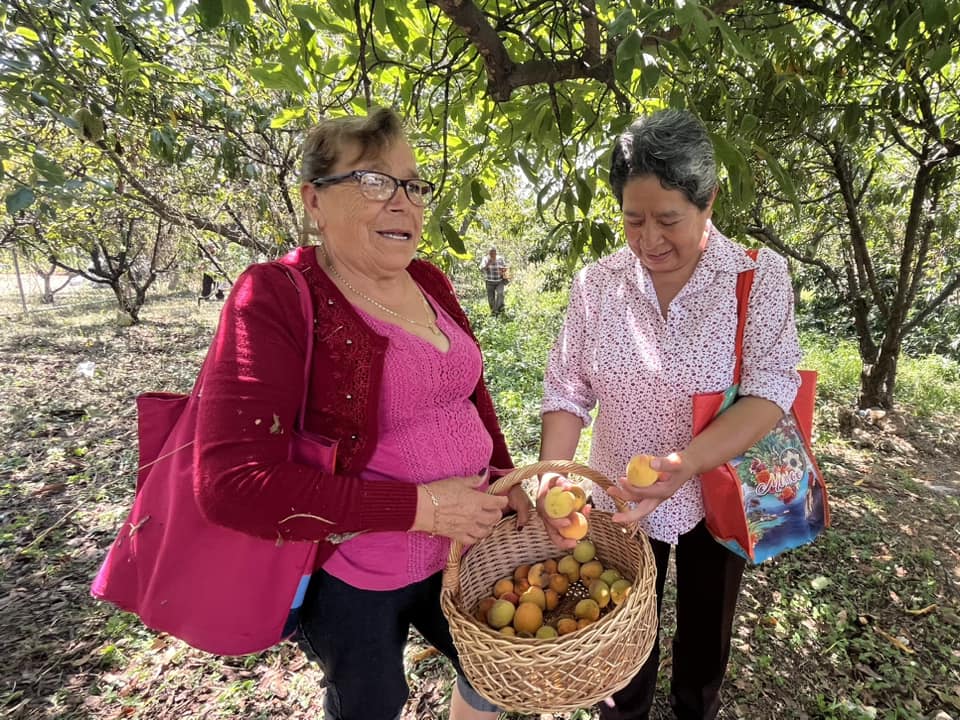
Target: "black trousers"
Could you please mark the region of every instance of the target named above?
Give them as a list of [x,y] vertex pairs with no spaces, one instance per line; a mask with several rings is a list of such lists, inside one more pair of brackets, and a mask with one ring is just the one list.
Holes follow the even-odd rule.
[[[679,538],[675,553],[677,584],[676,631],[672,645],[672,675],[670,703],[678,720],[713,720],[720,710],[720,690],[729,657],[733,621],[745,561],[715,541],[702,520],[696,527]],[[602,720],[647,720],[654,701],[660,657],[657,641],[647,662],[626,687],[612,696],[616,706],[599,705]],[[659,618],[670,551],[669,543],[651,540],[657,567],[656,593]]]

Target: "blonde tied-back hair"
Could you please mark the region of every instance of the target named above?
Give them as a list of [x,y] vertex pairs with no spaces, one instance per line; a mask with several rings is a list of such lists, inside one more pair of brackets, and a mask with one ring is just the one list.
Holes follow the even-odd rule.
[[366,158],[375,158],[394,142],[406,136],[401,119],[393,110],[386,108],[376,108],[365,117],[349,116],[322,120],[309,131],[303,146],[300,180],[306,182],[331,174],[331,169],[352,144],[360,150],[354,161]]

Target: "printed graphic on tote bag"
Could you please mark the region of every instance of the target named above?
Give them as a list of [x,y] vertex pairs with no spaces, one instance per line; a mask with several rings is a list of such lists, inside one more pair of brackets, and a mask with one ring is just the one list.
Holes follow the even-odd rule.
[[[824,528],[823,492],[816,471],[791,413],[784,416],[775,428],[745,453],[729,462],[741,483],[744,507],[751,542],[754,546],[754,561],[758,563],[770,557],[813,540]],[[735,553],[746,557],[744,550],[735,541],[722,543]]]

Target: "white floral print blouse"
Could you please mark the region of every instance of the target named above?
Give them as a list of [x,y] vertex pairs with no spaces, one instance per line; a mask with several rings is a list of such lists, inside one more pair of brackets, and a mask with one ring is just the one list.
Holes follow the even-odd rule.
[[[598,406],[588,464],[614,481],[624,475],[628,459],[641,452],[661,457],[687,447],[692,437],[692,395],[725,390],[732,383],[737,316],[736,285],[738,272],[756,267],[744,335],[740,394],[766,398],[789,412],[800,382],[796,369],[801,356],[794,320],[793,293],[785,259],[771,251],[762,249],[755,264],[740,247],[711,226],[708,243],[690,279],[670,304],[666,318],[661,314],[651,277],[628,247],[584,268],[574,279],[565,323],[549,354],[541,412],[568,411],[589,425],[593,408]],[[704,518],[699,479],[696,475],[640,523],[650,537],[672,544]],[[592,495],[597,509],[614,511],[610,497],[596,487]]]

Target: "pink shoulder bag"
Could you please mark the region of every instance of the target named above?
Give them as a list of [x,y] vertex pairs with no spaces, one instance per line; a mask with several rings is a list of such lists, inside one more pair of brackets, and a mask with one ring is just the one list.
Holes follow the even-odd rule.
[[[93,596],[139,616],[145,626],[174,636],[199,649],[220,655],[238,655],[263,651],[292,634],[315,561],[318,544],[311,542],[276,543],[210,523],[200,511],[194,495],[194,443],[199,397],[210,352],[190,394],[146,393],[137,397],[139,465],[134,502],[90,589]],[[304,393],[291,445],[290,460],[333,471],[337,443],[302,432],[313,345],[313,310],[308,287],[300,271],[281,265],[297,289],[305,323],[307,344],[303,370]]]

